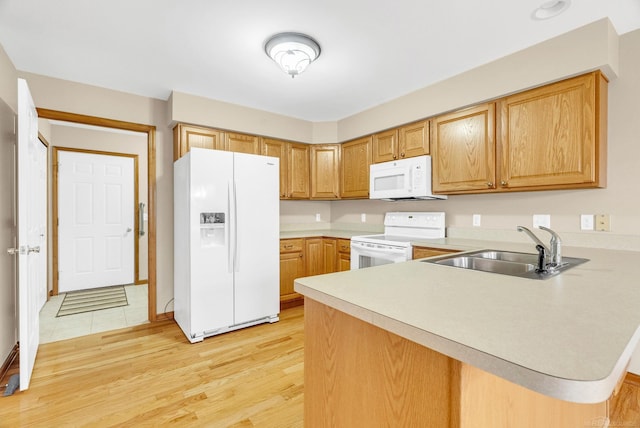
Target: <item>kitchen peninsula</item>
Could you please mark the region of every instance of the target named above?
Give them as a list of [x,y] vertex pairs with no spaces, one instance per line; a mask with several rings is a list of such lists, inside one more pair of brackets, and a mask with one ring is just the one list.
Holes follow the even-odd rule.
[[[298,279],[294,289],[305,296],[305,425],[312,426],[534,427],[605,426],[608,409],[607,401],[626,372],[627,365],[640,337],[640,269],[638,252],[566,247],[565,256],[586,258],[590,260],[547,280],[534,280],[413,261]],[[445,239],[429,245],[461,250],[492,249],[532,252],[531,244]]]

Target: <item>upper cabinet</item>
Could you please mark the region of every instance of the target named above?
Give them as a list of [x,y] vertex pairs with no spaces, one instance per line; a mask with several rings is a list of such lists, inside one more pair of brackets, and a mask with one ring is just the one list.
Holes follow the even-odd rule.
[[217,149],[221,148],[224,133],[213,129],[183,124],[177,124],[174,128],[174,161],[178,159],[188,152],[193,147],[212,149]]
[[432,138],[432,185],[434,193],[452,193],[456,192],[495,189],[495,103],[489,103],[464,110],[443,115],[433,119]]
[[284,141],[267,138],[262,138],[261,143],[261,155],[270,156],[279,158],[280,176],[280,199],[287,199],[287,188],[288,166],[288,143]]
[[403,126],[398,130],[399,143],[398,145],[399,157],[402,158],[414,157],[429,154],[429,122],[426,120]]
[[599,71],[509,96],[496,101],[494,119],[494,102],[437,117],[433,121],[433,183],[434,193],[452,194],[605,187],[606,183],[607,81]]
[[394,129],[378,133],[373,135],[372,140],[373,163],[379,163],[394,160],[398,158],[398,129]]
[[339,174],[340,148],[340,144],[330,144],[328,145],[310,145],[311,179],[310,178],[311,190],[311,199],[339,199]]
[[224,144],[223,149],[228,151],[252,154],[260,154],[260,138],[256,136],[244,134],[226,132],[224,136]]
[[501,162],[500,181],[499,186],[505,190],[515,189],[525,190],[602,187],[606,185],[607,81],[599,71],[507,97],[499,101],[499,150]]
[[298,143],[288,143],[288,161],[287,199],[308,199],[310,195],[310,152],[309,145]]
[[394,129],[375,134],[372,136],[373,154],[373,163],[377,163],[429,154],[429,121],[423,120]]
[[340,176],[340,196],[343,198],[369,198],[369,174],[371,159],[372,137],[366,137],[341,144],[341,160],[340,165],[341,169]]

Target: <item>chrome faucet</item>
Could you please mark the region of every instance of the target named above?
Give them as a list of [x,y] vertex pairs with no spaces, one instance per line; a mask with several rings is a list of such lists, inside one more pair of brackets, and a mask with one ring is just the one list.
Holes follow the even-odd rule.
[[550,246],[551,248],[550,258],[550,262],[552,267],[559,267],[562,263],[562,250],[561,252],[562,242],[560,237],[557,233],[550,229],[539,225],[539,229],[546,231],[551,234]]
[[544,256],[540,259],[544,259],[544,266],[540,266],[543,263],[539,263],[538,269],[542,271],[547,270],[553,270],[562,265],[561,245],[562,243],[558,234],[551,229],[541,226],[539,228],[548,232],[551,233],[550,248],[545,245],[533,232],[527,228],[522,226],[517,226],[517,231],[524,232],[537,244],[536,249]]

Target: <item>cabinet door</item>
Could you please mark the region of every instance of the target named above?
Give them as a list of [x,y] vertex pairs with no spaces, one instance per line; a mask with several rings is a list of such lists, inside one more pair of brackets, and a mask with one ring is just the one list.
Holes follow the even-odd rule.
[[347,271],[351,269],[350,264],[350,254],[343,253],[339,253],[338,256],[337,266],[337,270],[338,272]]
[[398,156],[401,158],[406,158],[429,154],[429,121],[422,121],[401,127],[398,132],[399,143]]
[[470,191],[482,191],[495,188],[495,103],[488,103],[468,109],[443,115],[433,119],[433,125],[432,170],[433,180],[432,184],[434,193],[452,193]]
[[261,151],[262,155],[277,157],[280,161],[280,199],[287,199],[287,175],[288,168],[287,143],[284,141],[266,138],[262,138],[261,145]]
[[299,294],[294,291],[294,279],[306,276],[305,275],[305,263],[302,250],[297,252],[285,253],[280,253],[280,301],[283,302],[289,301],[301,298]]
[[379,163],[387,161],[391,161],[397,159],[398,149],[398,129],[394,129],[373,135],[372,142],[373,163]]
[[456,250],[438,249],[440,248],[421,247],[417,246],[413,248],[413,259],[417,259],[442,255],[450,254],[460,252]]
[[323,273],[329,273],[336,272],[337,268],[337,240],[332,238],[323,238]]
[[177,124],[174,128],[174,161],[183,156],[193,147],[212,149],[219,149],[221,144],[224,133],[217,130],[189,125]]
[[335,199],[339,198],[339,162],[340,144],[333,144],[331,145],[310,145],[311,155],[311,175],[310,179],[311,191],[311,199]]
[[322,274],[324,273],[323,238],[307,238],[305,241],[306,276],[310,276]]
[[224,150],[228,151],[252,154],[260,154],[260,150],[259,137],[250,135],[235,133],[225,133],[224,144]]
[[289,143],[288,156],[288,198],[300,199],[309,198],[309,185],[310,171],[309,164],[310,160],[309,156],[309,145],[296,143]]
[[606,82],[599,71],[504,98],[500,103],[501,125],[501,186],[508,188],[552,188],[597,187],[603,177],[606,140],[606,117],[607,87]]
[[371,161],[371,137],[367,137],[341,144],[341,177],[340,196],[343,198],[369,198],[369,173]]

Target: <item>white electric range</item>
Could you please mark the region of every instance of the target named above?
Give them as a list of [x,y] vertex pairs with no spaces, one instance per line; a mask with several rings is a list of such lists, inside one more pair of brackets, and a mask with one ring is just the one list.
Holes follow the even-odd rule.
[[441,238],[445,238],[445,212],[390,212],[385,214],[384,225],[384,234],[374,235],[355,236],[351,238],[351,270],[392,263],[403,262],[412,259],[412,246],[411,241]]

